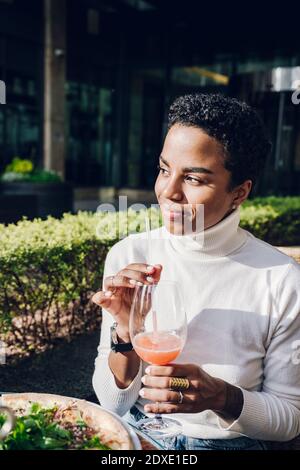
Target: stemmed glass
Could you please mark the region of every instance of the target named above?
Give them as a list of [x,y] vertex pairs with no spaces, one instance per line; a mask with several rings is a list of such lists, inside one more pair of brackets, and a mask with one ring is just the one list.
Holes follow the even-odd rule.
[[[151,285],[136,286],[130,313],[130,334],[132,343],[136,352],[142,360],[150,364],[159,365],[165,365],[170,363],[178,357],[184,346],[186,340],[187,330],[187,321],[180,286],[174,281],[160,280],[157,284]],[[137,423],[137,428],[145,432],[155,439],[160,439],[173,436],[181,432],[181,424],[175,419],[162,417],[159,413],[152,418],[144,418]]]

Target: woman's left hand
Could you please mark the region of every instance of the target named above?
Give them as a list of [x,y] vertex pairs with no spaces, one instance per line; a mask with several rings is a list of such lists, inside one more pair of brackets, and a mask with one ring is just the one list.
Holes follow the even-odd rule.
[[[225,406],[227,385],[225,381],[211,376],[205,372],[198,366],[194,364],[171,364],[164,366],[158,366],[152,365],[147,367],[146,375],[141,379],[145,387],[141,389],[140,394],[143,398],[153,401],[153,404],[146,404],[144,408],[147,413],[197,413],[206,410],[222,411]],[[189,382],[189,388],[180,392],[176,390],[171,390],[170,381],[172,377],[186,378]]]

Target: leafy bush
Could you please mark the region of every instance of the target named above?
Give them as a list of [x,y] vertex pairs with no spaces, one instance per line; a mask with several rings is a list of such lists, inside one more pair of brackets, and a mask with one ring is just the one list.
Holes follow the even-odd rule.
[[77,215],[65,214],[61,220],[50,217],[46,220],[23,221],[6,226],[0,224],[0,338],[6,345],[7,360],[11,361],[16,357],[27,355],[35,351],[42,351],[62,338],[70,338],[79,333],[93,330],[99,327],[101,318],[99,308],[90,301],[91,295],[101,287],[104,262],[108,249],[119,237],[119,231],[115,231],[117,218],[120,222],[120,236],[126,236],[128,227],[133,231],[137,225],[137,231],[141,230],[142,214],[137,217],[134,211],[129,211],[129,223],[127,228],[125,213],[103,215],[103,213],[94,214],[83,212]]
[[[46,220],[24,221],[6,226],[0,224],[0,337],[7,345],[8,358],[28,354],[34,351],[41,351],[62,338],[70,338],[79,333],[97,328],[100,324],[99,308],[90,301],[91,296],[101,285],[105,258],[108,250],[117,240],[132,232],[144,231],[144,212],[139,213],[129,210],[127,219],[125,212],[107,214],[82,212],[76,215],[66,214],[60,220],[50,217]],[[265,198],[245,202],[241,212],[241,225],[256,236],[276,245],[300,245],[300,198]],[[160,213],[154,209],[150,210],[152,228],[161,225]]]
[[242,207],[241,214],[241,226],[252,233],[257,237],[264,240],[273,245],[280,246],[285,246],[300,245],[300,197],[284,197],[280,198],[274,197],[269,197],[265,198],[256,198],[252,200],[245,201]]
[[20,181],[41,183],[44,182],[60,182],[61,180],[59,175],[53,171],[35,169],[33,164],[31,160],[23,159],[18,158],[20,157],[15,157],[9,165],[7,165],[4,172],[1,176],[1,181],[6,182],[13,182]]
[[33,164],[31,160],[25,159],[20,159],[19,157],[15,157],[10,164],[6,166],[5,171],[5,173],[8,172],[23,174],[31,173],[33,170]]

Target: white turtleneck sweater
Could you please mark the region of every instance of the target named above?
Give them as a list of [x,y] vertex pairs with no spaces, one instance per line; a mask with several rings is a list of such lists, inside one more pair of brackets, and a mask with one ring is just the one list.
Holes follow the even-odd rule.
[[[183,351],[175,363],[196,363],[209,374],[241,388],[244,398],[243,410],[237,420],[223,420],[210,410],[199,413],[173,414],[174,418],[180,420],[184,427],[184,434],[191,437],[210,439],[223,439],[239,437],[243,435],[257,439],[279,441],[290,440],[300,433],[300,266],[289,257],[239,227],[239,210],[236,210],[216,225],[204,231],[203,243],[195,237],[170,235],[164,227],[152,231],[152,264],[163,264],[162,279],[176,280],[180,285],[184,296],[188,322],[188,337]],[[113,322],[112,316],[104,310],[100,343],[96,360],[93,385],[101,405],[123,416],[135,404],[142,411],[147,400],[140,398],[141,379],[147,365],[141,361],[140,371],[127,389],[118,389],[108,363],[110,348],[110,327]],[[113,275],[129,264],[136,262],[147,263],[147,240],[144,234],[134,234],[116,243],[107,255],[104,276]]]

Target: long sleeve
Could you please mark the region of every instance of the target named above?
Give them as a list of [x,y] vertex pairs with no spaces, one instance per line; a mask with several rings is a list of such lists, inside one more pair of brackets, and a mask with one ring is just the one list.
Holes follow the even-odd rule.
[[[113,318],[106,310],[102,309],[102,321],[100,343],[98,349],[98,355],[95,361],[95,368],[93,376],[93,387],[100,403],[104,407],[122,416],[130,409],[137,400],[139,391],[141,387],[142,367],[142,361],[139,370],[136,376],[128,388],[124,389],[120,389],[116,384],[114,376],[109,367],[108,361],[108,357],[110,353],[110,328],[113,323]],[[118,242],[109,252],[106,259],[103,279],[108,276],[115,274],[124,266],[120,266],[122,256],[119,256],[122,242]]]
[[267,348],[264,364],[264,378],[261,391],[249,391],[241,388],[244,396],[244,404],[241,414],[237,420],[230,422],[230,420],[218,419],[219,427],[224,430],[238,432],[252,438],[275,441],[287,441],[292,439],[300,433],[300,345],[300,267],[292,262],[284,274],[281,284],[277,290],[273,303],[274,315],[277,320],[272,336]]
[[[187,342],[178,360],[182,363],[193,363],[203,367],[206,373],[240,387],[244,398],[243,410],[237,420],[222,419],[210,409],[200,413],[174,413],[173,417],[182,423],[186,436],[207,439],[230,439],[244,435],[254,439],[274,441],[289,441],[300,433],[300,266],[290,258],[251,235],[241,236],[240,229],[234,232],[233,221],[229,217],[205,232],[206,245],[202,249],[179,237],[175,239],[161,237],[155,229],[152,239],[157,240],[152,247],[152,261],[163,266],[162,279],[177,281],[184,295],[188,324]],[[146,364],[142,363],[137,375],[127,389],[119,390],[108,364],[108,357],[110,353],[110,327],[114,318],[104,310],[101,337],[93,380],[94,388],[101,405],[123,416],[134,403],[142,410],[147,401],[139,397],[142,376]],[[123,267],[134,262],[147,262],[147,240],[140,234],[135,234],[117,243],[108,254],[105,265],[105,276],[116,274]]]

